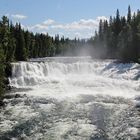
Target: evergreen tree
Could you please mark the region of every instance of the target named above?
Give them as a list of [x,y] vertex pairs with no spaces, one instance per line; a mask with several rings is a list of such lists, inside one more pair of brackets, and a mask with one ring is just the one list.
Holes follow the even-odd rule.
[[131,9],[129,4],[128,11],[127,17],[127,21],[130,25],[131,21]]
[[30,35],[29,31],[26,31],[24,34],[25,44],[26,52],[26,56],[28,59],[30,55],[30,51],[31,41],[31,33]]
[[101,51],[100,55],[103,56],[104,54],[105,58],[118,58],[126,62],[134,61],[135,62],[140,62],[140,46],[139,48],[140,40],[140,12],[138,9],[137,14],[131,15],[131,9],[129,5],[128,10],[127,18],[123,16],[124,17],[120,17],[119,10],[117,10],[116,15],[115,17],[110,17],[109,24],[105,21],[99,23],[99,32],[95,35],[94,40],[94,44],[92,44],[98,48],[98,49],[105,50],[105,47],[107,51],[103,51],[104,53]]
[[26,52],[25,43],[24,33],[21,28],[21,27],[20,23],[19,25],[16,25],[16,49],[15,54],[16,60],[21,61],[27,60],[27,56]]
[[2,20],[0,23],[0,42],[2,46],[5,58],[6,60],[6,54],[7,56],[8,52],[9,47],[8,49],[9,37],[10,34],[9,29],[9,21],[7,17],[5,15],[4,17],[3,15]]

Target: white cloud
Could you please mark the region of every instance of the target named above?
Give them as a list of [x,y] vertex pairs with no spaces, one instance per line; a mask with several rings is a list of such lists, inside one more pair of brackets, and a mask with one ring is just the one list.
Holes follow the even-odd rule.
[[44,31],[40,33],[47,35],[48,33]]
[[95,19],[80,19],[79,21],[75,21],[68,23],[59,23],[52,19],[48,19],[41,23],[28,27],[27,26],[28,30],[35,32],[46,33],[46,32],[53,36],[56,34],[60,34],[66,36],[66,37],[75,38],[76,36],[80,38],[89,38],[94,35],[95,30],[99,29],[98,28],[100,19],[104,20],[108,20],[108,18],[104,16],[100,16]]
[[60,24],[52,25],[51,28],[57,29],[72,30],[85,30],[85,29],[89,30],[93,29],[97,29],[97,28],[99,24],[100,19],[104,20],[108,20],[109,19],[103,16],[102,17],[98,17],[95,19],[82,19],[78,21],[74,21],[74,22],[66,24]]
[[97,18],[97,22],[98,21],[102,20],[100,19],[105,20],[109,20],[107,17],[103,16],[98,16]]
[[8,13],[6,13],[5,16],[9,18],[10,14]]
[[51,19],[49,19],[43,22],[44,25],[50,25],[54,23],[55,23],[55,21]]
[[43,30],[54,29],[65,30],[69,31],[70,30],[83,30],[88,29],[86,30],[97,29],[98,27],[98,26],[100,19],[106,20],[109,19],[103,16],[99,17],[95,18],[97,19],[82,19],[78,21],[70,22],[72,23],[60,24],[55,22],[54,20],[50,19],[47,20],[39,24],[33,25],[35,26],[30,27],[30,29],[35,30],[41,30],[45,29]]
[[37,24],[31,27],[28,28],[31,30],[47,30],[48,28],[48,24],[47,26],[42,24]]
[[19,19],[26,19],[27,17],[27,16],[19,14],[15,14],[11,15],[12,18]]
[[25,25],[21,24],[21,28],[27,29],[27,27]]
[[79,21],[75,21],[71,23],[65,24],[59,24],[51,26],[51,28],[57,29],[72,30],[77,30],[90,29],[94,29],[98,27],[98,21],[96,20],[91,19],[85,20],[86,19],[82,19]]
[[30,31],[31,30],[38,30],[39,31],[44,30],[48,30],[50,26],[54,24],[55,22],[55,21],[51,19],[47,19],[49,20],[46,20],[43,22],[39,24],[33,25],[35,26],[28,27]]

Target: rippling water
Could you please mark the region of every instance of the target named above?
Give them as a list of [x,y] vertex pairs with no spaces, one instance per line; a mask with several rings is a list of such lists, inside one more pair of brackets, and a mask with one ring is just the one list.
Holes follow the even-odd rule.
[[7,140],[7,139],[20,140],[61,140],[140,140],[140,117],[139,106],[140,84],[139,80],[140,70],[140,65],[136,64],[121,64],[108,60],[104,61],[98,60],[93,60],[89,57],[73,58],[64,57],[66,58],[55,58],[33,59],[29,62],[25,62],[13,63],[13,74],[10,80],[11,85],[22,90],[22,93],[18,90],[10,94],[12,95],[21,94],[15,98],[5,99],[6,104],[4,108],[1,108],[0,119],[0,139]]

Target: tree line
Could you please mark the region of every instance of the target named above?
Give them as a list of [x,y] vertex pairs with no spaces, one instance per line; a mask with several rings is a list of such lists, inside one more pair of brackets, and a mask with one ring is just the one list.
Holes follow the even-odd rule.
[[71,56],[74,52],[76,56],[78,45],[79,46],[81,46],[85,43],[83,42],[85,41],[74,38],[76,39],[71,40],[68,38],[61,37],[60,39],[59,35],[57,35],[53,38],[47,34],[37,33],[35,34],[26,30],[22,29],[20,23],[16,23],[16,25],[13,25],[6,16],[3,16],[1,21],[0,22],[0,49],[1,53],[0,54],[3,55],[3,61],[9,62],[16,61],[25,61],[29,59],[29,58],[48,57],[59,55],[64,55],[69,53]]
[[123,62],[140,62],[140,12],[138,9],[136,13],[133,14],[132,15],[130,6],[129,5],[127,16],[120,16],[119,11],[118,9],[115,17],[110,16],[109,22],[108,20],[100,20],[98,32],[96,30],[95,35],[95,36],[90,39],[90,41],[94,48],[98,53],[100,58],[109,58],[118,59],[122,61]]

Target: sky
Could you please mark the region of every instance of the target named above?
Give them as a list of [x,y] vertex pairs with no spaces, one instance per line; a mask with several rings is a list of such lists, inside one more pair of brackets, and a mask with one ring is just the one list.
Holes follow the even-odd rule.
[[13,23],[20,22],[23,28],[27,29],[35,33],[37,32],[46,34],[47,33],[52,36],[56,34],[67,37],[71,38],[89,38],[94,35],[95,30],[99,29],[98,28],[98,24],[100,19],[107,19],[110,17],[108,16],[113,16],[116,14],[116,10],[119,9],[121,15],[126,15],[127,13],[128,5],[132,6],[131,7],[132,12],[137,11],[137,9],[140,9],[140,0],[0,0],[0,16],[6,15]]

